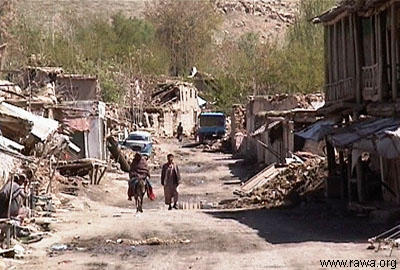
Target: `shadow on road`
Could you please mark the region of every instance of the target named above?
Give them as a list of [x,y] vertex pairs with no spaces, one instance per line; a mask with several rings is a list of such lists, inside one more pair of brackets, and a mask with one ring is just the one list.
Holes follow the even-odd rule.
[[245,160],[241,159],[238,159],[228,164],[229,169],[233,177],[235,177],[239,179],[243,182],[247,181],[250,177],[256,174],[259,170],[257,164],[249,162]]
[[371,237],[378,234],[388,227],[369,223],[367,218],[356,217],[346,213],[344,209],[330,209],[329,205],[325,204],[319,204],[310,206],[300,207],[292,209],[264,209],[214,212],[207,213],[215,218],[226,219],[233,219],[249,227],[258,231],[258,235],[270,243],[275,244],[295,243],[311,241],[342,243],[345,242],[360,242],[364,243]]

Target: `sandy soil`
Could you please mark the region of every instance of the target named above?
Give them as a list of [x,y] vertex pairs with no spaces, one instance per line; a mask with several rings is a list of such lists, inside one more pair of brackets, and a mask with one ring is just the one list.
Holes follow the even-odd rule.
[[[339,204],[318,203],[303,205],[293,209],[267,210],[181,210],[167,211],[163,202],[162,191],[159,181],[159,172],[155,169],[152,180],[158,199],[154,202],[145,201],[145,210],[143,214],[136,214],[132,203],[126,200],[127,175],[110,174],[99,186],[86,189],[77,197],[58,195],[66,209],[59,210],[55,215],[57,222],[52,225],[51,235],[39,242],[26,247],[30,253],[21,261],[5,261],[15,269],[321,269],[319,259],[374,259],[387,258],[388,250],[376,253],[367,249],[366,239],[383,230],[382,226],[372,225],[367,220],[347,215]],[[173,152],[179,157],[177,161],[183,173],[183,183],[180,187],[181,200],[196,202],[201,200],[210,203],[231,197],[235,186],[223,185],[222,179],[245,178],[249,168],[226,154],[214,153],[204,153],[199,149],[181,148],[175,142],[171,143],[164,142],[161,146],[163,156],[168,152]],[[135,241],[155,238],[168,243],[159,245],[143,245]],[[50,251],[53,244],[67,244],[69,248],[63,251]],[[395,250],[392,259],[398,257],[399,253]]]

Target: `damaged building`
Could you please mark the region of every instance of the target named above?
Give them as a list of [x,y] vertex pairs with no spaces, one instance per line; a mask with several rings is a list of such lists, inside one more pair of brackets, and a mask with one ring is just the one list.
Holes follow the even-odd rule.
[[[319,119],[317,115],[317,108],[323,105],[323,99],[321,95],[311,95],[307,96],[293,95],[277,95],[273,96],[259,96],[252,98],[246,107],[245,118],[245,130],[239,132],[235,131],[236,142],[234,143],[236,149],[241,149],[242,154],[246,159],[255,160],[259,163],[270,164],[275,162],[280,163],[285,163],[285,159],[291,157],[294,152],[303,149],[304,143],[299,147],[295,142],[295,132],[305,128]],[[246,135],[240,140],[240,134],[244,131]],[[233,116],[232,123],[238,122],[237,118]]]
[[152,95],[151,105],[154,109],[148,108],[147,110],[152,116],[153,126],[159,125],[159,130],[162,130],[162,135],[172,137],[176,131],[177,126],[181,122],[183,126],[183,130],[186,135],[190,135],[194,133],[198,118],[201,111],[198,96],[198,90],[193,84],[179,81],[168,81],[158,85],[155,91]]
[[400,77],[400,2],[387,0],[357,1],[350,1],[346,0],[318,17],[314,18],[313,22],[323,24],[325,31],[325,44],[326,82],[325,89],[326,105],[319,111],[327,119],[331,119],[336,123],[335,127],[326,138],[328,159],[329,175],[326,185],[327,196],[347,198],[348,202],[361,202],[384,201],[398,205],[400,201],[400,180],[398,171],[400,154],[400,124],[398,116],[400,108],[398,100]]
[[19,74],[15,75],[14,81],[18,82],[26,96],[24,99],[18,98],[9,101],[15,105],[27,108],[36,114],[55,119],[60,122],[65,129],[72,138],[74,144],[80,148],[79,152],[72,153],[70,158],[90,158],[106,160],[106,149],[105,138],[107,130],[106,112],[106,106],[100,99],[101,93],[97,77],[92,76],[73,74],[65,74],[61,68],[53,67],[25,67]]

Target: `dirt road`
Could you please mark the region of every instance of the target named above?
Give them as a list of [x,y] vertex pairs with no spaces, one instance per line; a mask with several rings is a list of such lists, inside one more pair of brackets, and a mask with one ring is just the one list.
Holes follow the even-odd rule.
[[[159,183],[159,170],[154,170],[152,180],[158,199],[154,202],[145,201],[145,210],[143,214],[136,214],[132,203],[126,200],[127,175],[110,174],[106,180],[98,187],[90,187],[77,197],[62,195],[60,199],[64,209],[60,209],[55,215],[57,222],[53,225],[51,234],[43,240],[28,247],[29,253],[22,261],[7,261],[16,269],[321,269],[319,259],[374,259],[387,258],[388,252],[375,253],[366,249],[366,239],[380,231],[381,227],[369,224],[366,220],[345,215],[340,207],[324,203],[300,206],[294,209],[280,210],[179,210],[167,211],[163,202],[162,189]],[[246,177],[247,167],[238,161],[231,159],[230,155],[218,153],[204,153],[200,149],[182,148],[175,143],[163,142],[159,154],[162,158],[169,152],[176,153],[183,176],[183,182],[180,187],[181,201],[208,204],[232,197],[233,186],[223,184],[223,180]],[[50,251],[53,244],[66,244],[67,251],[60,245],[58,251]]]

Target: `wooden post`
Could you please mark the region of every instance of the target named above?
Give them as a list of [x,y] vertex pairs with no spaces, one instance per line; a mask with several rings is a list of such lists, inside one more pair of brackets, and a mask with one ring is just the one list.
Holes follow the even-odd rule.
[[346,37],[345,23],[345,19],[343,18],[341,21],[341,26],[342,30],[341,35],[342,42],[343,60],[343,67],[342,65],[344,77],[341,79],[346,79],[348,75],[348,70],[347,62],[348,64],[347,54]]
[[357,188],[358,198],[359,202],[364,202],[364,188],[363,173],[361,165],[361,156],[357,161],[356,167],[357,177]]
[[338,73],[338,45],[337,28],[337,24],[334,24],[333,28],[334,32],[333,38],[334,40],[332,48],[333,48],[333,81],[335,82],[339,80]]
[[396,59],[397,51],[397,37],[396,20],[396,16],[397,14],[395,8],[395,3],[393,3],[391,7],[391,63],[392,69],[391,67],[392,75],[392,96],[393,102],[396,102],[397,96],[398,85],[397,76],[397,63]]
[[334,149],[331,143],[326,139],[326,147],[327,151],[328,165],[329,176],[332,176],[334,173],[336,168],[335,153]]
[[345,175],[346,167],[344,160],[344,153],[342,149],[340,152],[339,150],[339,160],[340,164],[341,178],[341,183],[340,188],[341,196],[342,200],[345,196],[345,181],[347,177],[346,173]]
[[[51,191],[52,189],[52,181],[55,175],[57,169],[59,165],[61,155],[61,151],[58,153],[57,160],[55,167],[54,167],[50,177],[48,185],[46,189],[46,192],[47,194],[53,192]],[[51,160],[50,163],[51,165]]]
[[94,165],[94,167],[95,171],[93,184],[96,185],[97,184],[98,174],[99,169],[99,165]]
[[[325,67],[325,84],[329,84],[330,82],[330,69],[329,71],[330,63],[330,35],[329,26],[325,26],[324,29],[324,55],[325,63],[324,61]],[[233,121],[232,122],[233,124]]]
[[92,185],[93,184],[94,172],[94,167],[92,164],[89,175],[90,179],[90,184]]
[[370,45],[371,53],[372,64],[373,66],[376,62],[375,53],[376,53],[375,49],[376,41],[375,35],[376,37],[376,28],[374,16],[370,18],[371,22],[371,47]]
[[375,17],[376,40],[376,56],[378,65],[377,84],[379,101],[382,102],[383,100],[383,59],[382,42],[381,23],[381,19],[380,14],[376,14]]
[[101,173],[97,181],[96,185],[100,185],[99,184],[101,180],[105,174],[107,170],[107,167],[105,167],[103,171]]
[[348,161],[347,168],[347,185],[348,201],[351,202],[352,200],[352,188],[351,190],[352,182],[352,154],[351,150],[347,152],[347,157]]
[[7,248],[10,248],[11,242],[11,232],[12,226],[9,222],[11,218],[11,205],[13,197],[13,185],[14,175],[12,175],[10,183],[10,193],[7,215],[8,220],[7,224],[6,233],[6,244]]
[[355,62],[355,80],[356,96],[357,104],[361,104],[362,100],[362,94],[361,96],[362,91],[361,86],[361,67],[362,65],[360,47],[361,49],[359,38],[359,33],[357,19],[355,15],[351,15],[352,19],[352,23],[354,31],[353,30],[354,38],[354,42]]

